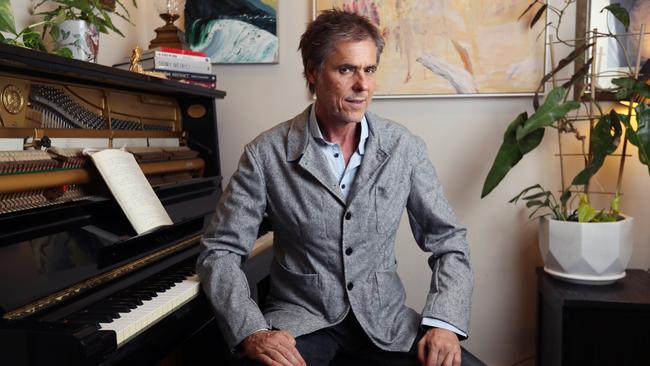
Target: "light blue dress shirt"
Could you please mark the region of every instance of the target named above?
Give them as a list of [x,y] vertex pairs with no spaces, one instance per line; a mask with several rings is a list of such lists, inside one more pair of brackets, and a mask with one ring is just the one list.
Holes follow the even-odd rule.
[[[351,157],[346,167],[344,157],[339,145],[325,140],[319,128],[315,114],[315,107],[312,106],[308,123],[308,127],[311,134],[317,143],[319,149],[325,156],[329,164],[331,171],[336,178],[340,189],[344,198],[347,199],[350,189],[362,162],[365,151],[365,146],[368,136],[368,124],[365,115],[360,122],[361,131],[358,145]],[[466,333],[446,322],[433,318],[423,317],[422,321],[422,325],[446,329],[467,338]]]

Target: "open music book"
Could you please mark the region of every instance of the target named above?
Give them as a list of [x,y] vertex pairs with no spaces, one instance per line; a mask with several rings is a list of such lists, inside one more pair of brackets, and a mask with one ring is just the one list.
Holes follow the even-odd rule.
[[153,190],[132,154],[118,149],[108,149],[93,153],[90,149],[85,149],[83,153],[89,155],[115,198],[138,235],[151,231],[161,226],[172,225],[173,223],[159,199]]

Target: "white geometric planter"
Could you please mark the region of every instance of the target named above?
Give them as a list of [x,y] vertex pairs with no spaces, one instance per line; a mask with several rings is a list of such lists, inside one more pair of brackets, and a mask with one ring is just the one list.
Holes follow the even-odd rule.
[[544,264],[544,270],[551,275],[559,279],[575,283],[600,285],[612,283],[619,279],[625,277],[625,270],[630,260],[633,248],[633,218],[624,215],[624,219],[616,222],[590,223],[583,223],[568,221],[561,221],[544,218],[540,218],[539,247]]

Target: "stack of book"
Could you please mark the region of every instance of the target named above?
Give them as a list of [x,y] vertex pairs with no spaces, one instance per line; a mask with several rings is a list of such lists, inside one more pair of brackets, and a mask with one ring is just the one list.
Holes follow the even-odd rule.
[[[142,52],[139,63],[145,71],[153,71],[163,73],[170,79],[183,83],[190,84],[213,89],[216,88],[216,75],[212,73],[211,59],[203,52],[165,47],[158,47]],[[113,67],[128,70],[130,65],[130,57],[126,57],[119,63],[113,65]]]

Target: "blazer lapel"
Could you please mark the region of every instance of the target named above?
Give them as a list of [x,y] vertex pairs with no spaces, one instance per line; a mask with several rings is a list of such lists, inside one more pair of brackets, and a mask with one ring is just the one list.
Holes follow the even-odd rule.
[[343,205],[345,205],[345,201],[339,188],[338,183],[329,168],[328,162],[321,152],[320,152],[308,130],[307,123],[311,107],[308,107],[303,113],[297,116],[292,122],[288,133],[286,150],[287,152],[287,162],[296,163],[302,168],[310,174],[325,188]]
[[369,131],[369,135],[366,142],[365,151],[362,162],[349,194],[348,202],[352,202],[360,191],[366,186],[386,160],[389,155],[381,148],[380,131],[380,125],[374,121],[375,117],[366,114],[366,118],[368,122]]

